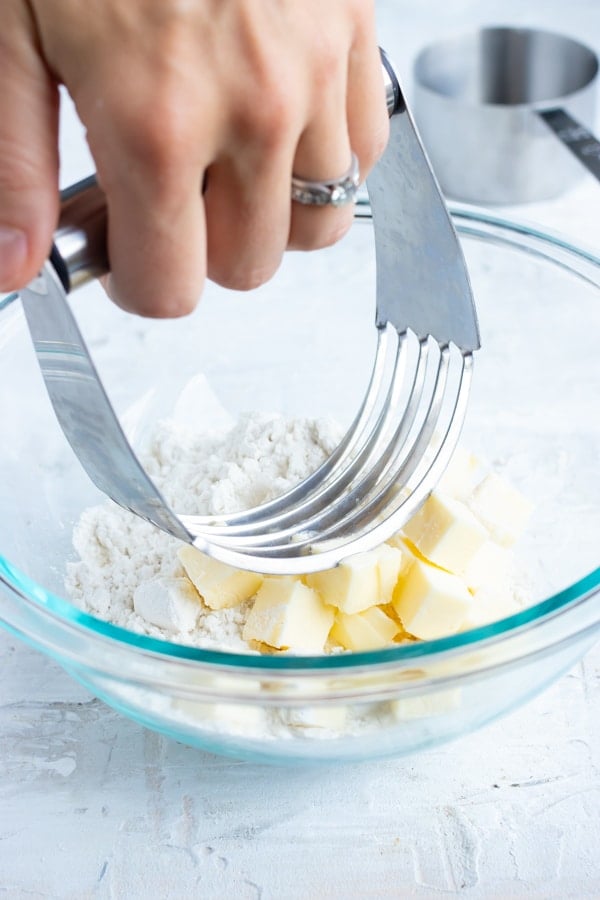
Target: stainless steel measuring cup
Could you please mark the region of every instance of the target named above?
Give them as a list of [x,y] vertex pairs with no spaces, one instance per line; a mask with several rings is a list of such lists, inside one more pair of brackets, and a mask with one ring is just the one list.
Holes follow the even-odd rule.
[[574,184],[587,167],[600,181],[600,145],[590,130],[593,126],[599,62],[594,50],[568,37],[543,30],[505,27],[490,27],[425,46],[414,62],[414,116],[441,187],[449,197],[470,202],[489,204],[519,203],[552,198]]

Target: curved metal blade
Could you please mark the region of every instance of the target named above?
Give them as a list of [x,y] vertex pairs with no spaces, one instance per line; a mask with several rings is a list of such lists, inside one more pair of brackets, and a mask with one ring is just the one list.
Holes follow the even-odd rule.
[[475,351],[480,345],[476,312],[465,260],[446,205],[407,107],[400,93],[390,123],[390,136],[387,149],[367,180],[367,184],[374,224],[377,279],[377,326],[382,327],[389,321],[401,332],[411,328],[421,339],[430,335],[442,344],[452,342],[464,351]]
[[129,444],[105,392],[81,334],[70,309],[65,292],[51,265],[47,263],[38,277],[26,288],[20,291],[23,307],[44,381],[61,428],[82,465],[96,486],[116,502],[179,539],[191,542],[192,537],[168,506],[142,467]]

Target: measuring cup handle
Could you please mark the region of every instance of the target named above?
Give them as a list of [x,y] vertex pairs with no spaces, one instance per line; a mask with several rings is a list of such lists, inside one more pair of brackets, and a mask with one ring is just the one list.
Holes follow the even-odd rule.
[[588,170],[600,181],[600,142],[585,126],[575,119],[564,109],[558,108],[544,111],[538,111],[539,116],[561,141]]

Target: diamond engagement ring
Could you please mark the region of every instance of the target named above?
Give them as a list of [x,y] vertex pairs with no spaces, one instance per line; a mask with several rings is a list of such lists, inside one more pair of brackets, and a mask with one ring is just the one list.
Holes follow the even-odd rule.
[[347,172],[340,177],[326,180],[309,180],[293,176],[291,184],[291,199],[303,205],[322,206],[330,205],[336,207],[354,203],[360,183],[359,163],[356,155],[352,152],[351,164]]

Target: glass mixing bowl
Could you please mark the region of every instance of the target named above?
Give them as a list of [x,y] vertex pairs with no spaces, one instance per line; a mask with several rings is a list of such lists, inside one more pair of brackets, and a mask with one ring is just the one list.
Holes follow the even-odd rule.
[[[86,615],[64,599],[64,567],[74,557],[71,529],[84,508],[103,499],[86,477],[56,424],[36,363],[18,299],[0,301],[0,587],[0,617],[8,629],[51,656],[98,697],[139,722],[189,744],[240,757],[266,761],[349,760],[413,752],[468,732],[523,703],[571,667],[597,639],[600,622],[600,485],[597,472],[600,455],[600,259],[560,238],[464,208],[453,210],[470,268],[480,317],[483,347],[477,356],[463,444],[502,473],[534,503],[533,521],[518,547],[521,567],[528,577],[534,605],[502,621],[440,640],[397,646],[377,652],[320,657],[254,656],[200,650],[134,634]],[[287,415],[333,415],[343,424],[350,422],[365,388],[374,351],[374,265],[371,228],[360,223],[339,246],[310,255],[288,254],[276,279],[250,297],[209,286],[199,310],[184,321],[145,321],[122,313],[105,300],[97,284],[77,293],[71,301],[118,413],[135,412],[138,441],[153,422],[170,410],[183,384],[202,370],[225,407],[234,413],[249,409],[282,411]]]

